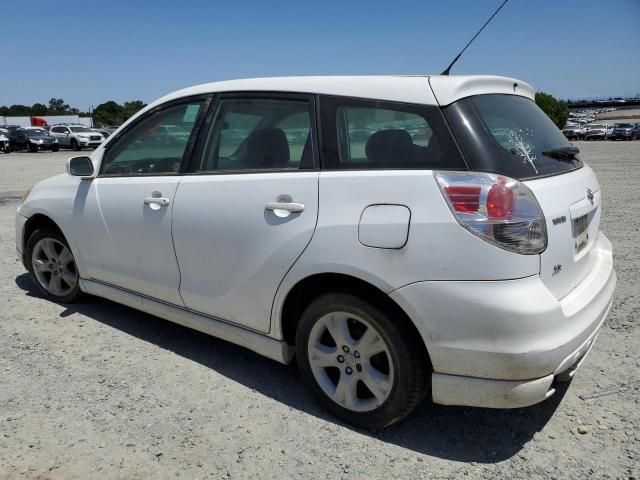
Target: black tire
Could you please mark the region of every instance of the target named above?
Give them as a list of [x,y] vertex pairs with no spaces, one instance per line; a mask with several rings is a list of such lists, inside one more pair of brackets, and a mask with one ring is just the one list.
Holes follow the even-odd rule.
[[[44,297],[60,303],[73,303],[78,301],[82,295],[79,285],[79,277],[72,252],[64,236],[55,229],[48,227],[44,227],[34,231],[27,241],[25,248],[26,265],[34,283],[39,291]],[[73,261],[73,266],[76,279],[75,285],[69,289],[71,290],[60,295],[56,295],[52,293],[43,286],[34,271],[34,249],[40,241],[45,239],[52,239],[60,244],[64,245],[71,253]],[[53,273],[48,274],[53,276]]]
[[71,148],[75,151],[79,151],[82,149],[77,141],[78,140],[72,139],[70,143]]
[[54,146],[56,147],[52,147],[52,152],[58,152],[59,150],[59,146]]
[[[419,405],[429,391],[431,368],[421,343],[413,331],[401,322],[392,320],[392,314],[381,308],[351,294],[343,293],[331,293],[320,296],[308,305],[302,315],[297,328],[296,337],[296,352],[299,369],[304,383],[324,408],[340,419],[357,427],[375,431],[401,421]],[[331,312],[345,312],[361,318],[371,325],[380,338],[386,343],[393,367],[393,385],[383,403],[374,409],[362,412],[346,408],[335,401],[325,393],[314,375],[309,358],[308,343],[314,324]],[[339,376],[343,375],[342,370],[335,369]],[[358,379],[355,384],[360,388]],[[360,366],[356,365],[361,373]]]

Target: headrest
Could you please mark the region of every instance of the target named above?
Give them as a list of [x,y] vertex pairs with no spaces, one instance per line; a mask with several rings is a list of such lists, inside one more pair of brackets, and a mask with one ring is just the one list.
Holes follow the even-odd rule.
[[365,152],[368,160],[378,163],[389,163],[391,164],[406,161],[411,155],[413,143],[411,135],[405,130],[380,130],[369,137],[365,147]]
[[249,136],[247,140],[247,161],[249,168],[280,168],[288,166],[290,159],[289,145],[284,131],[278,128],[266,128],[258,130],[254,130]]

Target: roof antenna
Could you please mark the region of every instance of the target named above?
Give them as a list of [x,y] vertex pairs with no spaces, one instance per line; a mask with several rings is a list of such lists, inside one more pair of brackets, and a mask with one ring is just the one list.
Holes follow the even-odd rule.
[[492,20],[504,6],[509,0],[504,0],[502,3],[489,19],[486,22],[474,36],[460,52],[449,65],[440,75],[449,75],[450,70],[452,67],[458,60],[464,52],[482,31]]

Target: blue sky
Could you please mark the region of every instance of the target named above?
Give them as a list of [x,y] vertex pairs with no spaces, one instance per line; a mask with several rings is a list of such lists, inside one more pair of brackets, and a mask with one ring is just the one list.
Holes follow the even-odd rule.
[[[324,74],[403,74],[440,73],[499,4],[501,0],[386,0],[258,1],[120,0],[52,2],[48,0],[10,1],[0,1],[4,61],[0,61],[0,105],[46,103],[50,97],[64,98],[67,103],[84,110],[110,99],[121,101],[139,99],[148,102],[175,89],[216,80],[260,76]],[[557,97],[636,95],[640,90],[640,0],[511,0],[452,69],[457,74],[497,74],[517,77]]]

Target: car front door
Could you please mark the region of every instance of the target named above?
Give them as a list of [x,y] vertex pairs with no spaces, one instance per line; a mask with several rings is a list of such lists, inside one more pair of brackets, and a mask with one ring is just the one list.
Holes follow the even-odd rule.
[[268,332],[272,302],[280,282],[311,240],[318,215],[318,178],[313,97],[292,95],[227,94],[219,96],[208,114],[207,126],[190,171],[178,185],[173,208],[173,238],[181,276],[180,292],[186,306],[192,310],[263,332]]
[[[199,116],[205,99],[198,97],[157,107],[132,124],[108,145],[103,155],[98,177],[81,186],[74,213],[74,219],[83,278],[104,283],[174,304],[183,305],[178,290],[180,278],[171,236],[171,211],[177,186],[182,177],[181,166],[191,151],[191,138],[195,138]],[[164,125],[176,125],[189,135],[169,142],[159,132]]]

